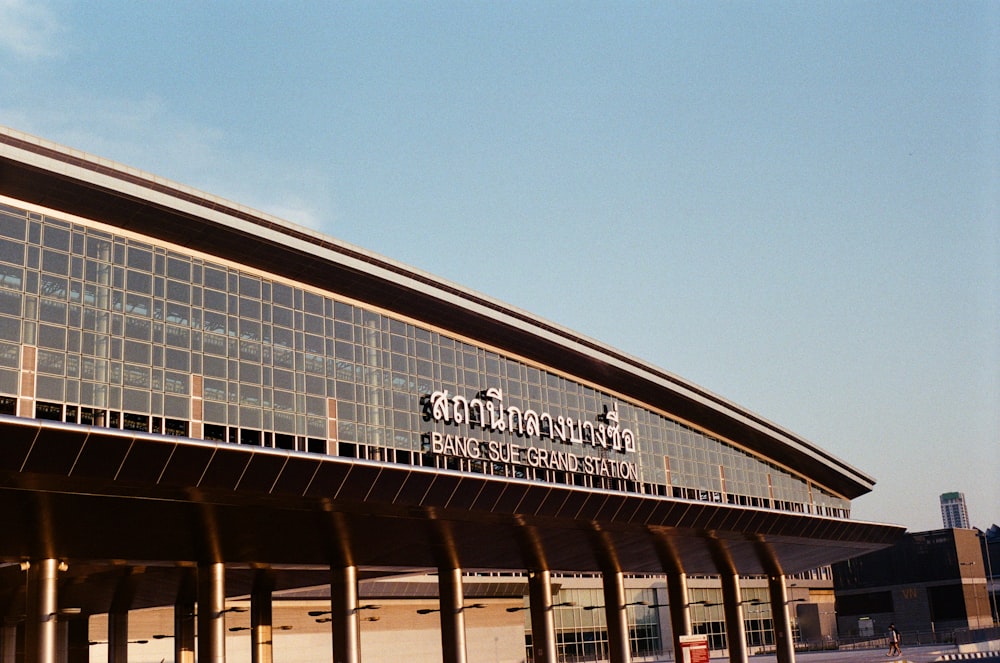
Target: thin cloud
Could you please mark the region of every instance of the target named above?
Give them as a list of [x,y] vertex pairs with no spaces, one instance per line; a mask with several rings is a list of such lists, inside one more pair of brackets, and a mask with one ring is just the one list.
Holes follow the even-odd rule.
[[51,8],[40,0],[0,0],[0,49],[9,53],[19,59],[28,60],[37,60],[55,57],[59,51],[57,47],[63,40],[64,28]]
[[327,175],[303,164],[250,153],[243,147],[234,147],[226,131],[190,122],[154,95],[131,99],[99,97],[87,94],[64,96],[62,104],[39,109],[0,105],[0,124],[181,183],[315,230],[328,233],[328,226],[334,219],[333,202]]

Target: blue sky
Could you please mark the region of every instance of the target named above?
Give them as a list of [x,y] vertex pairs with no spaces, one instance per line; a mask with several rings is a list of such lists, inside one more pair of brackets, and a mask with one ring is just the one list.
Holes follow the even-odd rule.
[[490,295],[633,354],[730,399],[824,447],[877,479],[875,492],[856,501],[854,516],[921,529],[940,527],[939,493],[965,491],[974,525],[984,528],[1000,520],[1000,6],[995,2],[549,2],[74,2],[70,0],[0,0],[0,123],[99,155],[268,211]]

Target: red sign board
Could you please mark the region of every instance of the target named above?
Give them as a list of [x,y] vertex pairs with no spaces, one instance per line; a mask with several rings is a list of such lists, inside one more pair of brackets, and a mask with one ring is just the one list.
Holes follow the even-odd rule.
[[710,657],[707,636],[701,635],[692,635],[690,636],[679,636],[681,654],[677,659],[677,663],[709,663]]

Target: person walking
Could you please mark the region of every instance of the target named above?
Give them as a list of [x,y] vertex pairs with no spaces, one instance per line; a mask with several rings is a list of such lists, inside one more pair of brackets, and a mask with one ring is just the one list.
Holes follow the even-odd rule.
[[890,624],[889,631],[889,650],[886,656],[901,655],[900,642],[900,636],[894,624]]

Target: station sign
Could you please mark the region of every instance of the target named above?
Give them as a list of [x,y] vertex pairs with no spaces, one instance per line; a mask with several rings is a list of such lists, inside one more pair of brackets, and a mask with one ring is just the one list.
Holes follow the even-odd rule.
[[[447,390],[433,392],[422,399],[422,412],[425,420],[451,426],[468,426],[469,435],[436,431],[425,434],[427,449],[434,454],[477,461],[502,463],[635,481],[640,481],[637,464],[626,459],[637,451],[633,430],[621,426],[616,405],[596,415],[593,421],[504,405],[502,389],[490,388],[480,392],[472,398],[449,394]],[[610,453],[596,455],[580,452],[588,449],[603,450]],[[556,445],[540,446],[532,441],[549,439]]]

